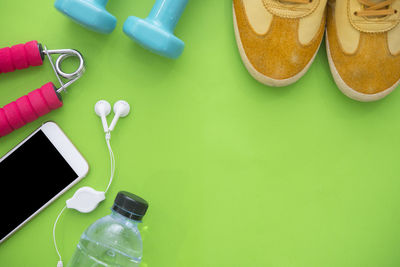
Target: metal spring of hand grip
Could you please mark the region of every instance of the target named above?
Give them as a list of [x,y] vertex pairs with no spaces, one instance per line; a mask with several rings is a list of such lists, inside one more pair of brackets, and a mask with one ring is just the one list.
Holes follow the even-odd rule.
[[[57,93],[60,93],[62,91],[66,92],[66,88],[80,78],[85,71],[85,65],[83,57],[77,50],[71,49],[66,49],[48,50],[45,45],[42,52],[47,55],[48,58],[56,76],[61,86],[57,89]],[[65,73],[61,68],[61,64],[65,59],[71,57],[77,57],[79,60],[79,65],[75,72],[69,73]],[[55,54],[59,54],[60,55],[57,59],[54,64],[53,60],[51,56]],[[63,82],[62,78],[67,79],[66,83]]]

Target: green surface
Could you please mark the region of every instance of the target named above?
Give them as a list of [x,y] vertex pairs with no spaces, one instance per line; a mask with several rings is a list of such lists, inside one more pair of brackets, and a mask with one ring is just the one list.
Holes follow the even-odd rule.
[[[88,215],[70,210],[63,215],[57,230],[60,250],[66,261],[71,257],[81,234],[92,222],[108,213],[114,197],[120,189],[138,194],[150,202],[150,208],[142,226],[144,237],[144,267],[177,266],[300,266],[308,267],[400,266],[400,219],[399,204],[400,92],[396,91],[383,100],[375,103],[359,103],[344,97],[336,87],[330,73],[323,45],[309,72],[297,83],[286,88],[269,88],[254,81],[241,62],[234,38],[231,1],[190,1],[175,32],[187,44],[183,55],[175,61],[156,56],[134,44],[122,33],[123,22],[130,15],[146,17],[154,1],[111,1],[108,8],[118,19],[117,29],[110,35],[96,34],[78,26],[55,10],[52,1],[0,1],[0,48],[35,39],[52,48],[76,48],[83,54],[87,62],[87,72],[64,96],[64,107],[0,140],[0,156],[6,153],[46,120],[55,120],[88,160],[91,168],[88,176],[0,246],[0,267],[55,266],[58,258],[52,244],[52,227],[59,210],[78,187],[88,185],[100,190],[107,186],[109,175],[109,159],[100,120],[92,111],[97,100],[106,99],[112,103],[123,98],[132,104],[133,114],[120,121],[112,135],[112,142],[117,162],[116,177],[106,200],[96,211]],[[57,81],[47,61],[43,66],[0,75],[0,107],[49,81]],[[16,178],[0,174],[3,187],[7,178]],[[1,219],[5,221],[7,214],[2,214]]]

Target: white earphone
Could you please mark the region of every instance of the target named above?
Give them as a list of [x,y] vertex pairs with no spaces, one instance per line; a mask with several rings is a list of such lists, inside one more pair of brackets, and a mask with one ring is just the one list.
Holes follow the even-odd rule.
[[130,110],[130,106],[126,101],[120,100],[114,104],[113,110],[115,115],[110,125],[109,130],[112,131],[114,130],[115,126],[118,121],[120,117],[125,117],[129,114]]
[[111,148],[110,141],[111,136],[109,132],[113,131],[117,122],[120,117],[125,117],[129,114],[130,110],[130,106],[126,101],[120,100],[115,103],[113,108],[115,115],[109,128],[106,117],[110,114],[111,109],[111,105],[105,100],[101,100],[96,103],[94,108],[95,112],[101,119],[104,131],[106,134],[106,140],[108,148],[110,153],[111,165],[111,174],[109,184],[104,192],[95,190],[90,187],[83,187],[79,189],[75,192],[74,196],[66,202],[68,208],[75,209],[83,213],[88,213],[92,211],[97,207],[99,203],[105,199],[105,194],[108,190],[113,178],[115,170],[115,160],[113,152]]
[[57,223],[61,215],[66,208],[74,209],[82,213],[90,213],[97,207],[99,203],[105,200],[105,195],[112,183],[115,171],[115,161],[114,154],[112,150],[110,142],[111,136],[110,132],[113,131],[120,117],[126,117],[130,111],[130,106],[125,100],[120,100],[115,103],[113,109],[115,114],[109,128],[106,117],[111,113],[111,104],[105,100],[100,100],[95,105],[95,113],[101,118],[103,129],[105,133],[106,141],[109,151],[111,163],[111,176],[107,187],[105,191],[98,191],[90,187],[86,186],[78,189],[71,198],[66,201],[66,205],[59,214],[53,226],[53,241],[58,255],[60,259],[56,267],[62,267],[63,265],[62,259],[57,246],[55,232]]
[[95,105],[95,112],[101,119],[104,130],[104,132],[108,132],[108,126],[106,118],[110,113],[111,111],[111,107],[110,103],[104,100],[99,100]]
[[110,126],[108,126],[106,118],[110,113],[111,109],[111,105],[105,100],[101,100],[96,103],[95,107],[95,111],[97,115],[101,118],[103,126],[104,132],[107,133],[113,131],[120,117],[125,117],[129,114],[130,110],[130,106],[126,101],[122,100],[117,101],[114,105],[113,109],[115,114]]

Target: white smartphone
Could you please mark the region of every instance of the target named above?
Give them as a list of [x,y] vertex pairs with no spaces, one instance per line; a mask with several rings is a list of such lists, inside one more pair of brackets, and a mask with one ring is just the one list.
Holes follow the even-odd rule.
[[0,224],[0,244],[4,241],[46,207],[69,189],[87,175],[89,168],[88,163],[59,127],[53,122],[47,122],[29,136],[4,156],[0,160],[0,177],[2,181],[0,188],[0,198],[2,218]]

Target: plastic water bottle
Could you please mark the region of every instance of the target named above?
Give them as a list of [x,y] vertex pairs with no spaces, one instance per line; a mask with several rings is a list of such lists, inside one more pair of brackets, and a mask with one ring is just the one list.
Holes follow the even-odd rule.
[[135,195],[128,192],[119,192],[115,199],[111,214],[98,220],[90,226],[81,236],[80,241],[74,254],[68,265],[70,267],[90,267],[101,266],[124,267],[134,267],[139,266],[142,258],[142,240],[138,228],[138,223],[140,223],[148,208],[148,203],[143,199]]

